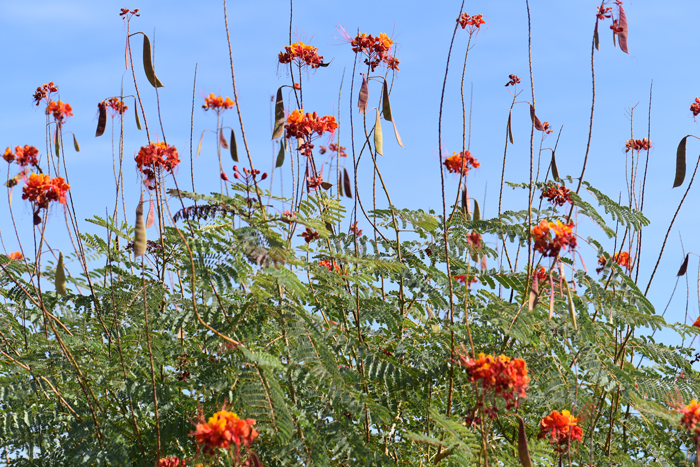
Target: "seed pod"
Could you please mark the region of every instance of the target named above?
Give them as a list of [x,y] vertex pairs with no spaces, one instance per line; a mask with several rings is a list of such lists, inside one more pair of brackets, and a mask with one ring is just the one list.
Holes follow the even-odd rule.
[[101,101],[103,102],[98,103],[98,109],[99,113],[98,120],[98,125],[96,131],[96,137],[102,136],[104,133],[106,128],[107,114],[106,109],[106,105],[105,101]]
[[66,297],[67,293],[66,278],[64,267],[64,261],[62,252],[59,252],[59,256],[58,261],[56,268],[55,279],[55,286],[56,292]]
[[147,241],[146,230],[144,219],[143,198],[143,193],[136,210],[135,230],[134,237],[134,247],[133,249],[135,257],[141,256],[145,254]]

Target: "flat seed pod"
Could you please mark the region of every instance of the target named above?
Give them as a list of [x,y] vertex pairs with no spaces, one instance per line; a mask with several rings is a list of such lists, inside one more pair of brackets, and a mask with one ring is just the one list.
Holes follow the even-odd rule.
[[275,168],[281,167],[283,165],[285,158],[284,140],[280,142],[280,147],[276,161],[275,166]]
[[55,150],[55,154],[57,158],[60,157],[60,144],[59,131],[57,127],[54,136]]
[[142,128],[138,112],[137,107],[137,102],[135,97],[134,110],[134,114],[137,127],[138,130],[142,130]]
[[76,151],[76,152],[80,152],[80,148],[76,138],[75,134],[73,134],[73,138],[74,148]]
[[338,176],[338,193],[340,197],[344,196],[343,189],[343,174],[339,173]]
[[680,268],[677,274],[677,278],[686,274],[689,260],[689,254],[686,254],[686,255],[685,259]]
[[98,103],[98,110],[99,114],[98,117],[98,123],[95,136],[98,137],[103,135],[106,128],[107,113],[106,110],[106,104],[103,100],[102,102]]
[[363,74],[361,79],[363,79],[359,95],[358,101],[359,113],[365,113],[367,105],[368,99],[368,83],[366,78]]
[[344,190],[343,188],[344,193],[348,198],[352,198],[353,197],[352,193],[352,189],[349,175],[347,169],[344,168],[343,180]]
[[461,199],[461,204],[462,210],[465,216],[465,217],[469,215],[469,209],[468,198],[467,189],[463,187]]
[[477,200],[475,198],[474,201],[474,211],[473,220],[477,221],[480,220],[481,220],[480,208]]
[[237,147],[237,143],[234,131],[233,132],[233,128],[231,131],[230,144],[230,151],[231,157],[234,162],[239,162],[238,152]]
[[681,140],[679,144],[677,149],[676,162],[676,171],[674,183],[673,188],[677,187],[683,184],[686,173],[686,151],[687,141],[688,135]]
[[277,93],[275,107],[275,123],[272,136],[272,139],[276,139],[282,136],[284,132],[285,117],[284,106],[282,91],[282,87],[279,87]]
[[221,128],[219,134],[219,138],[221,146],[225,149],[229,149],[229,145],[223,133],[223,128]]
[[535,114],[535,110],[533,106],[531,105],[530,104],[530,109],[531,119],[533,120],[535,128],[539,131],[544,131],[544,127],[540,120],[539,119]]
[[322,182],[321,185],[324,190],[329,190],[333,185],[330,183],[326,182]]
[[570,316],[574,330],[577,330],[577,323],[575,306],[573,298],[570,287],[569,288],[568,282],[564,282],[567,291]]
[[163,85],[156,75],[153,65],[151,53],[151,45],[150,40],[146,34],[142,33],[144,38],[143,47],[143,58],[144,70],[148,80],[150,84],[154,87],[163,87]]
[[383,87],[382,106],[385,120],[389,121],[393,121],[388,89],[387,81],[384,79]]
[[376,153],[380,154],[384,156],[383,151],[383,137],[381,123],[381,119],[379,109],[376,109],[376,120],[374,130],[374,139],[375,149]]
[[196,157],[199,157],[202,147],[202,144],[204,135],[204,131],[203,131],[200,137],[196,153]]
[[532,463],[527,442],[527,438],[524,421],[518,416],[519,429],[518,427],[518,453],[520,461],[523,467],[532,467]]
[[146,228],[148,228],[152,227],[154,223],[154,218],[155,212],[154,205],[152,197],[149,201],[149,209],[146,220]]
[[596,21],[596,24],[594,32],[594,41],[596,50],[600,51],[599,50],[599,36],[598,25],[598,21]]
[[551,166],[552,174],[553,178],[558,181],[560,178],[558,168],[556,162],[555,152],[553,150],[552,155]]
[[514,144],[514,140],[512,130],[512,126],[511,122],[512,110],[509,114],[508,122],[507,124],[508,130],[508,134],[509,140],[511,144]]
[[62,252],[59,252],[58,262],[56,266],[55,280],[54,283],[57,294],[58,293],[65,297],[66,297],[67,293],[66,278],[64,266],[64,261]]
[[621,29],[618,35],[620,48],[625,53],[629,54],[627,43],[628,29],[628,24],[625,12],[621,4],[618,4],[619,12],[618,24]]
[[143,194],[142,192],[140,200],[137,206],[136,212],[134,240],[134,247],[133,249],[135,257],[141,256],[145,254],[147,242],[146,228],[144,220],[143,198]]
[[528,311],[533,311],[537,304],[539,300],[539,280],[535,277],[532,281],[530,289],[528,304]]

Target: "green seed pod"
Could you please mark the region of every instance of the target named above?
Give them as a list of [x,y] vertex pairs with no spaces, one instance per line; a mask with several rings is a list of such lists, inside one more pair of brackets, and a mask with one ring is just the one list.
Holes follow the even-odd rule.
[[55,279],[55,291],[65,297],[66,297],[67,293],[66,278],[64,266],[64,261],[62,252],[59,252],[59,256],[58,261],[56,268]]
[[134,247],[133,249],[135,257],[137,257],[145,254],[147,242],[146,229],[144,220],[143,195],[142,195],[136,210],[135,230],[134,241]]

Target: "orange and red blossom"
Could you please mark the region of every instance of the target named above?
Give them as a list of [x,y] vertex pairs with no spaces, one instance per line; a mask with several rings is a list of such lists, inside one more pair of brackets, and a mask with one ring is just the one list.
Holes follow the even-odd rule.
[[[3,157],[4,157],[6,161],[10,162],[14,159],[19,166],[24,167],[29,165],[37,167],[39,162],[38,157],[39,152],[37,148],[29,145],[24,146],[19,146],[15,147],[14,154],[8,154],[9,149],[8,147],[6,151]],[[11,155],[13,157],[7,157]]]
[[313,231],[309,228],[305,228],[307,229],[301,234],[302,239],[303,237],[307,244],[308,243],[319,238],[319,234],[318,231]]
[[164,170],[171,173],[180,163],[179,155],[176,148],[163,142],[151,143],[147,146],[143,146],[139,151],[135,159],[138,168],[143,174],[145,178],[144,183],[148,189],[153,189],[157,186],[156,176],[157,172]]
[[12,252],[7,254],[7,257],[13,260],[19,260],[23,259],[23,257],[22,253],[18,251],[19,252]]
[[626,141],[626,152],[633,150],[639,152],[643,150],[649,150],[653,145],[647,137],[642,139],[633,139]]
[[323,56],[319,56],[317,48],[300,42],[297,42],[284,47],[284,51],[279,53],[278,58],[280,63],[285,64],[293,62],[299,66],[307,65],[313,68],[318,68],[324,65],[323,60]]
[[[453,278],[463,285],[467,285],[467,276],[465,275],[454,275]],[[470,276],[470,280],[468,281],[469,285],[474,284],[472,283],[477,283],[478,281],[475,276]]]
[[366,55],[365,63],[374,71],[379,64],[383,62],[391,69],[398,71],[399,60],[394,58],[391,54],[391,48],[393,44],[393,40],[389,38],[387,34],[381,33],[378,37],[364,33],[359,33],[351,42],[352,51],[356,53],[362,53]]
[[459,152],[461,153],[453,152],[452,156],[446,158],[443,164],[450,173],[461,173],[466,176],[469,172],[470,168],[476,168],[480,167],[480,163],[473,157],[469,151]]
[[540,198],[542,199],[546,199],[554,205],[557,206],[562,206],[566,203],[572,203],[570,196],[571,190],[562,185],[555,184],[551,184],[543,189]]
[[686,406],[679,409],[679,411],[682,415],[680,422],[681,427],[688,430],[692,432],[697,436],[700,435],[700,426],[698,426],[698,422],[700,422],[700,404],[694,399]]
[[217,412],[205,422],[202,419],[201,422],[196,424],[196,430],[189,434],[194,436],[198,443],[204,445],[204,451],[211,454],[214,453],[216,448],[228,449],[234,443],[238,449],[242,443],[245,446],[250,446],[255,438],[258,436],[258,432],[254,429],[255,420],[251,419],[242,420],[235,413],[222,410]]
[[700,316],[699,316],[692,325],[693,327],[697,327],[700,328]]
[[526,397],[526,390],[530,380],[526,362],[519,358],[512,358],[502,355],[497,357],[480,353],[476,359],[471,358],[463,347],[458,353],[458,360],[454,363],[466,368],[469,379],[474,382],[480,382],[482,387],[504,398],[508,407],[517,406],[517,397]]
[[[612,260],[620,266],[631,270],[633,266],[632,260],[628,252],[620,252],[614,254]],[[604,256],[599,258],[598,263],[600,267],[596,269],[596,272],[601,273],[604,268],[607,262],[606,258]]]
[[213,93],[210,93],[208,97],[205,98],[205,103],[202,107],[205,111],[212,110],[218,114],[225,110],[232,109],[235,105],[234,101],[227,96],[225,99],[221,96],[217,96]]
[[312,136],[315,132],[319,136],[326,132],[334,132],[338,127],[334,117],[330,116],[318,117],[317,112],[304,114],[302,109],[296,109],[288,116],[285,127],[286,133],[286,138],[295,137],[301,139]]
[[47,105],[46,114],[52,114],[54,119],[58,123],[62,123],[65,118],[73,116],[71,104],[64,104],[61,100],[57,101],[58,102],[52,100]]
[[[577,247],[577,240],[575,235],[572,230],[574,226],[573,222],[568,224],[562,224],[560,220],[555,223],[542,220],[539,224],[532,229],[532,237],[535,243],[534,248],[545,256],[554,257],[558,256],[562,248],[568,248],[571,252]],[[554,238],[550,235],[550,230],[554,232]]]
[[564,410],[560,414],[556,409],[540,421],[540,432],[537,438],[551,437],[552,444],[567,445],[572,441],[581,441],[583,433],[581,427],[577,425],[578,419],[570,414],[569,410]]
[[48,174],[40,174],[32,173],[27,180],[23,190],[22,199],[27,200],[35,204],[37,211],[42,208],[47,209],[50,202],[55,201],[65,205],[66,202],[66,193],[71,187],[66,183],[62,177],[55,177],[52,180]]
[[691,104],[690,109],[693,114],[694,117],[697,117],[700,113],[700,97],[695,97],[695,102]]
[[480,234],[476,232],[473,232],[467,236],[467,243],[476,248],[481,248],[482,244],[482,238]]
[[480,30],[480,26],[485,23],[485,21],[482,14],[479,14],[472,16],[466,13],[462,13],[456,21],[457,21],[463,30],[469,27],[469,33],[472,34],[475,32]]
[[511,86],[515,86],[521,82],[520,77],[516,76],[518,75],[510,74],[509,77],[509,82],[505,85],[506,87]]
[[324,261],[319,261],[319,266],[322,266],[326,268],[330,271],[340,272],[341,270],[340,266],[334,261],[326,260],[322,260]]
[[181,460],[177,457],[169,457],[167,458],[162,458],[157,461],[156,467],[185,467],[186,463],[185,460]]
[[[106,108],[110,109],[110,113],[113,117],[117,115],[123,115],[128,108],[123,101],[118,98],[114,97],[103,102]],[[98,106],[102,104],[101,102]]]
[[41,103],[42,100],[46,100],[47,104],[50,100],[50,95],[54,92],[58,92],[58,88],[52,80],[50,83],[37,87],[37,88],[33,96],[34,101],[37,106]]

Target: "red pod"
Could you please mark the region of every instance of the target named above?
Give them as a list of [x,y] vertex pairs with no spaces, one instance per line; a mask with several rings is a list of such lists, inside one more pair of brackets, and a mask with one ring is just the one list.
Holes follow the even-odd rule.
[[222,172],[220,176],[221,176],[221,179],[225,181],[229,181],[227,174],[224,172]]
[[267,173],[263,173],[263,175],[261,177],[261,181],[266,179],[268,175]]

